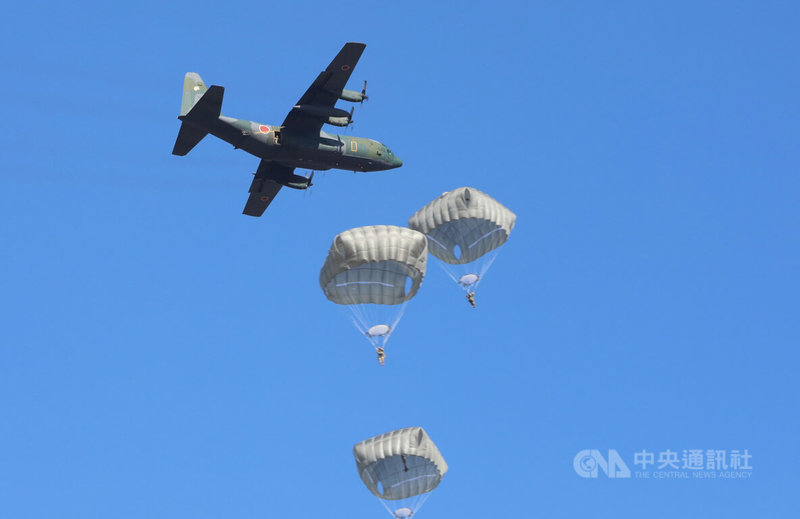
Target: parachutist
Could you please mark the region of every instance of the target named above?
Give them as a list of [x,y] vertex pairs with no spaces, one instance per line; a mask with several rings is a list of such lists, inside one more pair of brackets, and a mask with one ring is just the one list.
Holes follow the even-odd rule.
[[[354,325],[368,341],[369,347],[378,352],[378,346],[384,347],[405,310],[405,303],[412,299],[420,288],[427,264],[427,239],[423,233],[398,226],[377,225],[350,229],[339,234],[334,239],[319,275],[320,286],[327,299],[348,309]],[[368,354],[368,349],[361,352]]]
[[499,250],[507,241],[516,221],[516,215],[496,200],[485,193],[470,187],[463,187],[442,194],[412,215],[408,221],[408,227],[423,233],[428,237],[429,254],[439,259],[450,277],[468,294],[467,298],[471,305],[475,306],[472,294],[496,256]]
[[466,297],[468,301],[474,309],[475,308],[476,308],[475,298],[474,296],[474,292],[469,292]]
[[385,353],[383,348],[382,347],[378,347],[376,348],[377,354],[377,358],[380,365],[383,366],[385,365]]
[[399,519],[409,519],[416,516],[416,511],[424,502],[428,494],[436,488],[448,469],[448,465],[435,445],[422,427],[413,427],[388,432],[365,440],[355,445],[353,449],[357,472],[362,476],[362,480],[372,494],[382,501],[391,517]]

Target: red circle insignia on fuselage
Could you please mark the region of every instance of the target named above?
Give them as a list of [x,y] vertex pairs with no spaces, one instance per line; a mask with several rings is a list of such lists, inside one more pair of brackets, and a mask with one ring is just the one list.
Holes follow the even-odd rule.
[[265,133],[269,133],[270,129],[268,126],[264,125],[260,125],[259,128],[260,132]]

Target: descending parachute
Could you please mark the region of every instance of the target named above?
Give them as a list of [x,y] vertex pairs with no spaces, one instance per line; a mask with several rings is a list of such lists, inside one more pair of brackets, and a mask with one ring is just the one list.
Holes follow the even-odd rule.
[[336,236],[321,270],[319,280],[322,289],[328,299],[348,309],[354,324],[366,337],[379,354],[379,361],[383,364],[383,349],[403,314],[407,303],[418,292],[426,271],[427,241],[424,235],[411,229],[393,226],[369,226],[347,230]]
[[448,468],[447,464],[435,444],[421,427],[411,427],[390,432],[362,441],[354,446],[353,451],[359,475],[372,494],[379,498],[391,515],[398,519],[410,518],[422,506],[432,490],[437,487]]
[[443,194],[416,212],[409,220],[409,228],[420,231],[427,236],[430,253],[441,261],[441,265],[451,278],[467,292],[467,298],[474,308],[474,293],[478,285],[496,257],[498,250],[507,240],[515,224],[516,215],[504,206],[486,194],[474,188],[463,187]]

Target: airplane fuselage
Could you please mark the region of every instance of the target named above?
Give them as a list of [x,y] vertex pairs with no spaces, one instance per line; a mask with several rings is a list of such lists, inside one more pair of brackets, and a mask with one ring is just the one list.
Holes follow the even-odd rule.
[[[402,161],[380,142],[365,138],[332,134],[322,131],[317,135],[284,129],[280,126],[268,125],[248,120],[238,119],[220,115],[218,119],[210,123],[203,124],[203,129],[232,145],[264,160],[271,161],[290,167],[321,171],[331,169],[368,172],[392,169],[402,166]],[[193,121],[187,119],[185,121],[193,125]]]
[[[344,127],[351,125],[354,107],[348,111],[335,106],[339,100],[357,104],[368,99],[365,80],[361,92],[344,88],[365,47],[363,43],[347,42],[327,67],[320,73],[289,111],[281,125],[269,125],[222,115],[222,106],[225,89],[219,85],[206,86],[199,74],[192,72],[185,73],[180,115],[181,125],[172,151],[172,155],[185,156],[206,136],[210,134],[261,159],[250,184],[248,199],[242,212],[247,216],[260,217],[278,193],[284,187],[300,190],[308,189],[312,185],[313,171],[318,170],[380,171],[402,167],[402,161],[380,142],[370,139],[325,133],[322,129],[325,125]],[[297,168],[311,170],[311,174],[306,176],[293,173]]]

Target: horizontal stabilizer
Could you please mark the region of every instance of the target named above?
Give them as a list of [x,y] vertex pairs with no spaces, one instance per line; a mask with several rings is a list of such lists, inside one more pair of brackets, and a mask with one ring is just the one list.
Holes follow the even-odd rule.
[[180,156],[184,156],[196,146],[208,133],[208,132],[190,124],[182,123],[173,149],[172,154]]

